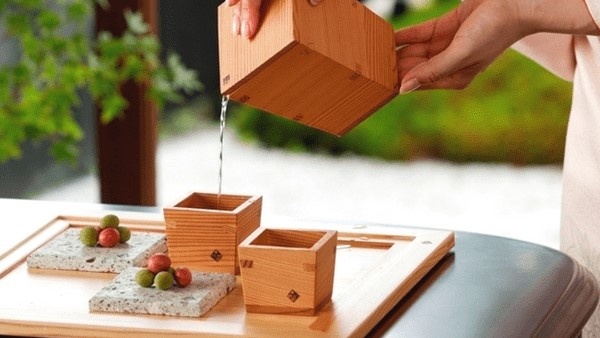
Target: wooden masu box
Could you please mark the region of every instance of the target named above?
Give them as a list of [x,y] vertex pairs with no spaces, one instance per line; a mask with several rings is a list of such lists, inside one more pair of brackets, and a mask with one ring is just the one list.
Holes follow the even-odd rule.
[[220,197],[216,194],[194,192],[172,206],[166,207],[163,210],[166,226],[166,232],[168,252],[174,266],[185,266],[194,271],[223,272],[239,274],[237,246],[260,225],[262,202],[262,196],[250,196],[221,194]]
[[314,315],[326,304],[330,301],[333,290],[337,237],[337,231],[308,230],[268,229],[260,227],[239,245],[239,255],[243,294],[247,312],[304,315]]
[[394,33],[391,25],[356,0],[327,0],[313,7],[308,0],[263,0],[262,7],[261,24],[255,37],[249,40],[231,32],[232,9],[225,2],[218,7],[220,78],[221,92],[234,100],[339,136],[350,130],[398,94],[399,84],[396,63]]

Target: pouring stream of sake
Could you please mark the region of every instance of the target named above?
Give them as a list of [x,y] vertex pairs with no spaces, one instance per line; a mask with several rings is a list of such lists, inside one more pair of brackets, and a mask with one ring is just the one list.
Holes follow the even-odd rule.
[[220,205],[222,188],[222,184],[223,154],[223,144],[225,124],[226,114],[229,98],[228,94],[222,97],[220,117],[220,147],[219,162],[218,185],[217,205],[217,209],[220,209]]

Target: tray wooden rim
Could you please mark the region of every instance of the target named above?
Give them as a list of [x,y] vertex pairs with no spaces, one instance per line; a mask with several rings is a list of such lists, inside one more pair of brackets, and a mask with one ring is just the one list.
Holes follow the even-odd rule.
[[[364,336],[447,254],[454,245],[454,233],[450,231],[411,229],[413,228],[367,226],[345,229],[340,229],[332,224],[318,225],[314,224],[307,229],[321,229],[338,230],[338,245],[390,246],[379,260],[372,263],[369,273],[354,281],[349,289],[355,295],[368,294],[368,297],[354,297],[347,295],[335,299],[323,308],[306,327],[287,327],[283,322],[262,331],[260,327],[247,327],[248,320],[244,323],[221,325],[217,323],[208,323],[201,319],[193,325],[177,326],[181,330],[174,331],[172,326],[160,326],[165,319],[149,316],[150,320],[158,324],[152,329],[119,323],[108,325],[95,316],[87,321],[79,317],[72,322],[64,321],[47,322],[41,317],[16,313],[9,316],[2,314],[4,318],[0,318],[0,329],[9,333],[37,333],[62,335],[129,336],[134,332],[149,336],[162,336],[169,333],[184,336],[213,335],[238,336],[260,336],[275,332],[291,334],[355,337]],[[30,253],[68,228],[86,225],[98,221],[100,217],[75,215],[59,215],[33,233],[0,257],[0,280],[14,269],[23,264]],[[121,218],[121,222],[137,230],[165,232],[165,222],[144,213],[126,218]],[[284,317],[286,315],[246,314],[247,319],[256,320],[255,323],[266,322],[271,316]],[[411,241],[406,245],[402,246],[389,243],[398,240]],[[175,318],[184,322],[189,319]],[[238,279],[237,285],[241,289],[241,283]],[[378,285],[370,289],[369,285]],[[130,315],[135,318],[142,315]],[[295,225],[289,228],[299,228]],[[197,325],[201,322],[207,325]]]

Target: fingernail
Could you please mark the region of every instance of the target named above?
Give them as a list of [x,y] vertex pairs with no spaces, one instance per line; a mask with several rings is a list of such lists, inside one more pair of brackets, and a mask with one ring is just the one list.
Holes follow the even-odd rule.
[[237,35],[238,34],[240,33],[240,21],[238,16],[234,16],[232,19],[232,33]]
[[249,24],[247,20],[242,20],[241,29],[241,33],[244,38],[249,38],[250,36],[250,28]]
[[404,94],[409,93],[419,88],[420,87],[420,83],[419,82],[416,78],[411,78],[413,79],[410,79],[401,85],[400,90],[400,94]]
[[310,0],[310,3],[313,5],[318,5],[320,2],[320,0]]

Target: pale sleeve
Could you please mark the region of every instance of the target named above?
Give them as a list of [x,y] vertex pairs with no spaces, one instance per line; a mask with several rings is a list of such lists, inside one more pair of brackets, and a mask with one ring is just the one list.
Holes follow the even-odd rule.
[[599,28],[600,28],[600,0],[585,0],[586,3],[589,11],[594,21]]
[[[568,34],[548,33],[538,33],[526,37],[514,44],[513,48],[532,59],[553,73],[562,78],[567,80],[572,81],[576,64],[573,46],[573,36]],[[600,27],[600,0],[582,0],[586,3],[588,10],[597,26]]]
[[568,34],[548,33],[538,33],[528,36],[515,43],[512,47],[519,52],[535,61],[543,67],[558,76],[568,81],[572,81],[576,64],[573,46],[573,36]]

